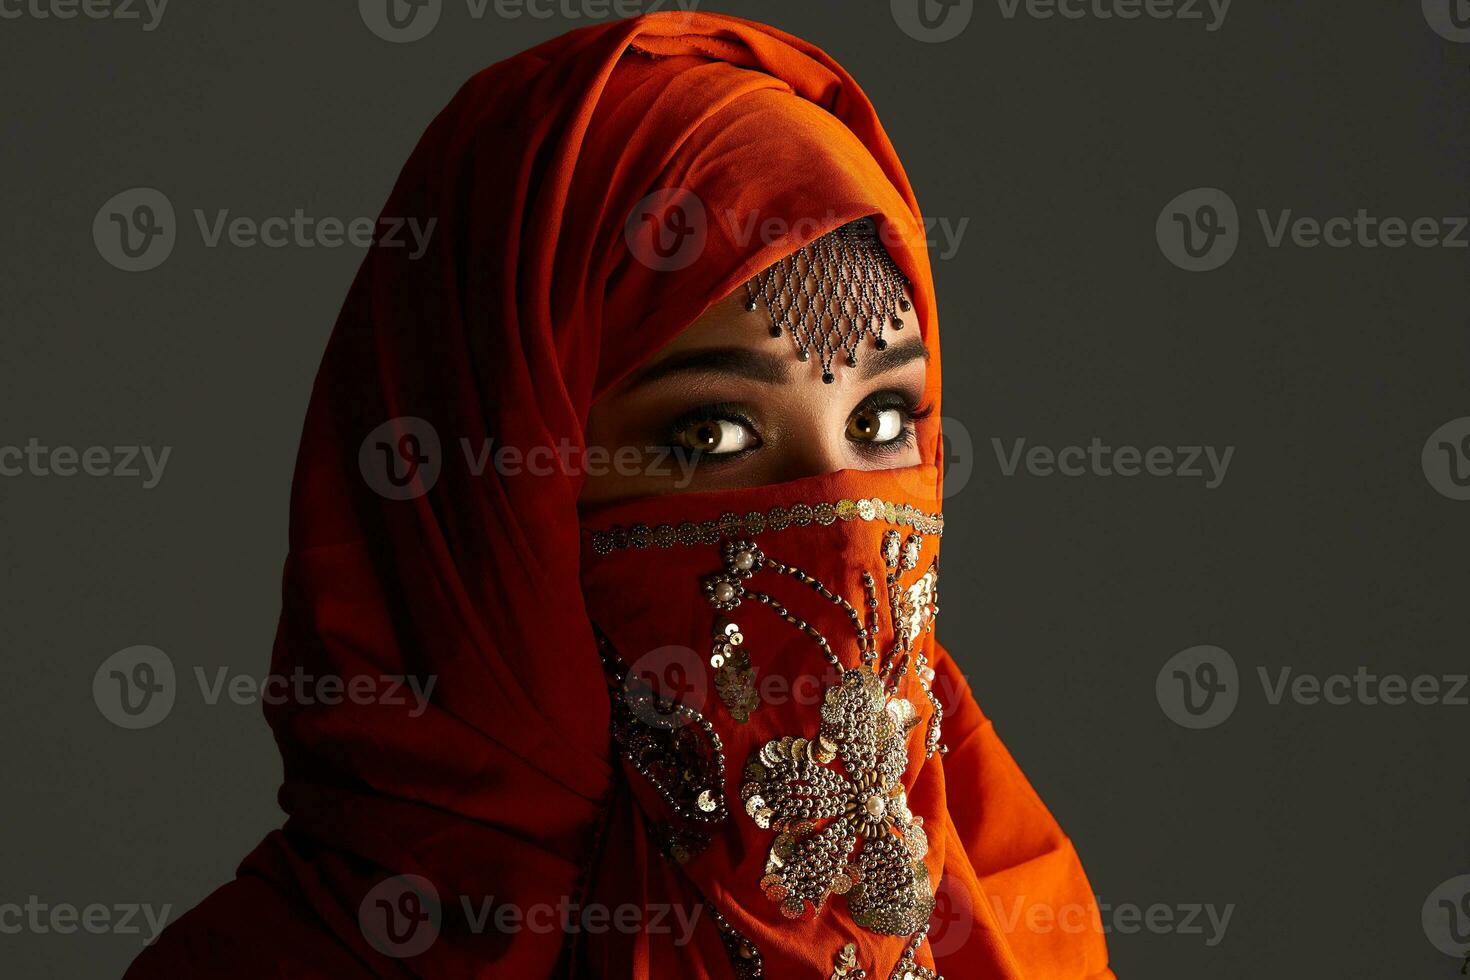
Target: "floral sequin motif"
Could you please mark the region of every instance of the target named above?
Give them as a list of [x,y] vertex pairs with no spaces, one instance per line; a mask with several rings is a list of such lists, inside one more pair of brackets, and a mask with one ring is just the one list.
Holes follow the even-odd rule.
[[925,632],[932,631],[934,617],[937,605],[937,565],[931,565],[929,570],[903,593],[900,601],[899,614],[900,629],[904,630],[909,637],[916,637]]
[[828,690],[822,710],[820,729],[815,739],[785,737],[768,741],[747,764],[741,794],[747,814],[761,827],[779,831],[769,853],[761,888],[791,919],[822,909],[831,894],[844,895],[855,923],[873,932],[910,936],[928,920],[934,904],[924,859],[928,846],[921,819],[910,812],[901,780],[907,766],[906,735],[915,715],[911,704],[888,693],[883,681],[868,665],[846,670],[840,682]]

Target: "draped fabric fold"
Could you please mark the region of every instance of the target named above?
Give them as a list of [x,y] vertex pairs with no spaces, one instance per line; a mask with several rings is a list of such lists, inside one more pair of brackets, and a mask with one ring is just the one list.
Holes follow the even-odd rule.
[[[588,563],[589,530],[603,517],[579,511],[585,424],[593,401],[750,276],[829,230],[869,214],[913,287],[914,319],[930,351],[930,402],[939,400],[938,320],[919,204],[871,104],[849,74],[816,46],[764,25],[711,13],[660,13],[576,30],[481,71],[435,117],[403,169],[381,214],[432,230],[422,255],[386,239],[369,248],[333,330],[310,399],[292,487],[290,544],[271,673],[336,681],[337,697],[290,697],[266,708],[285,766],[279,800],[289,819],[242,862],[236,877],[175,924],[135,962],[127,977],[726,977],[739,975],[739,937],[769,949],[770,977],[831,972],[834,949],[805,941],[805,928],[826,943],[853,928],[836,905],[809,920],[786,920],[757,889],[768,843],[738,807],[744,755],[728,759],[731,828],[707,854],[729,874],[698,873],[661,853],[654,840],[666,821],[611,737],[619,708],[595,627],[617,627]],[[936,687],[952,692],[943,724],[951,755],[911,763],[903,778],[926,822],[929,886],[966,934],[932,932],[917,958],[954,978],[1109,978],[1100,932],[1093,928],[1038,934],[1009,916],[1017,900],[1055,907],[1092,901],[1074,852],[979,712],[956,666],[929,638]],[[694,921],[675,935],[570,922],[567,909],[592,903],[685,909]],[[897,473],[894,494],[938,510],[939,411],[919,428],[918,447],[932,478]],[[887,976],[906,940],[863,935],[868,976]],[[858,474],[837,474],[790,490],[856,494]],[[913,731],[914,760],[923,760],[922,729]],[[730,721],[713,702],[706,713],[722,727]]]

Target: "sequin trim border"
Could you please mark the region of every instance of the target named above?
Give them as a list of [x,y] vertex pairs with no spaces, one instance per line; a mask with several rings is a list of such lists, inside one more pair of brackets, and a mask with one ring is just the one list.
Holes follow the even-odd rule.
[[665,548],[718,543],[722,537],[741,534],[753,536],[766,531],[779,531],[793,526],[830,525],[839,520],[878,520],[901,527],[909,527],[921,533],[942,536],[945,521],[942,513],[930,514],[908,504],[898,504],[875,497],[855,500],[850,499],[814,504],[797,503],[789,507],[775,506],[766,511],[752,511],[743,516],[728,511],[718,519],[700,522],[686,521],[676,525],[666,523],[651,527],[645,524],[635,524],[629,527],[618,525],[592,533],[592,550],[599,556],[626,549]]

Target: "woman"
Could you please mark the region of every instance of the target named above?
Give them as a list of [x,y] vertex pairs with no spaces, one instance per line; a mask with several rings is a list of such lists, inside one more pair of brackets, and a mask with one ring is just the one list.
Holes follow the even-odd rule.
[[937,610],[939,355],[935,302],[917,201],[870,104],[848,74],[815,47],[768,27],[714,14],[660,14],[578,30],[490,68],[470,80],[424,134],[384,213],[435,225],[421,259],[380,243],[365,258],[324,356],[301,441],[274,671],[357,680],[409,675],[433,696],[301,701],[268,709],[286,765],[281,802],[290,819],[243,862],[238,876],[164,934],[128,976],[720,977],[1110,978],[1089,888],[1071,847],[1002,747],[931,628]]

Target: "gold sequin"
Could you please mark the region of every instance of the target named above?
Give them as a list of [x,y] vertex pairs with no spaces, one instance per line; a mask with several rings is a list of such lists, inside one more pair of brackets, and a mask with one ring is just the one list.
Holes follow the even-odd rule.
[[839,520],[879,520],[927,534],[942,535],[944,519],[941,513],[929,514],[907,504],[896,504],[876,497],[856,500],[847,499],[813,504],[798,503],[789,507],[774,507],[765,512],[753,511],[743,516],[727,512],[717,519],[698,523],[686,521],[678,525],[661,524],[653,528],[639,523],[627,528],[617,526],[591,532],[593,553],[603,555],[629,548],[643,549],[651,545],[662,548],[712,543],[720,536],[752,535],[815,523],[825,527]]

